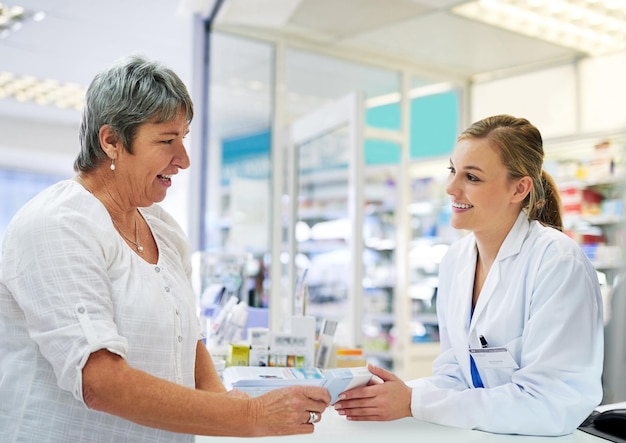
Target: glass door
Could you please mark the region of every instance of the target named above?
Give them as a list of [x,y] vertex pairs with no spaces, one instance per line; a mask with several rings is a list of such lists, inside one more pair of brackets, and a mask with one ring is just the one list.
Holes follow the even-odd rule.
[[[324,319],[338,321],[334,340],[343,346],[360,347],[362,340],[363,294],[363,240],[364,200],[362,180],[364,166],[363,153],[363,97],[356,91],[293,122],[290,131],[290,143],[288,155],[288,180],[289,212],[286,225],[289,262],[287,274],[287,283],[290,314],[303,313],[317,317],[318,326]],[[307,299],[296,297],[296,281],[306,273]]]

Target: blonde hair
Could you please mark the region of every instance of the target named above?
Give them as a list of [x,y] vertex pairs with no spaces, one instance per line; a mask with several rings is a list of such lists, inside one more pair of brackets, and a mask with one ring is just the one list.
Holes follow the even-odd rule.
[[544,153],[542,137],[538,129],[527,120],[503,114],[485,118],[472,124],[457,137],[459,141],[468,138],[479,138],[488,139],[500,154],[502,162],[508,170],[510,178],[514,180],[527,176],[531,178],[533,185],[529,193],[523,202],[522,207],[530,220],[536,220],[545,225],[553,227],[559,230],[563,230],[561,203],[559,193],[553,178],[543,168]]

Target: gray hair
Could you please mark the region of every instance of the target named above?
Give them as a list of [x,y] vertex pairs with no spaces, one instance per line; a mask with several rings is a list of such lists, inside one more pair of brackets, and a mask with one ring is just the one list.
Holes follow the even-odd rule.
[[188,90],[180,78],[170,69],[157,62],[151,61],[141,56],[133,55],[119,60],[109,68],[96,75],[87,90],[79,132],[81,149],[74,163],[74,171],[88,171],[94,168],[107,156],[100,146],[99,135],[100,128],[104,125],[110,125],[120,138],[126,150],[132,154],[132,143],[139,127],[148,121],[160,123],[176,119],[182,109],[189,123],[193,117],[193,106]]

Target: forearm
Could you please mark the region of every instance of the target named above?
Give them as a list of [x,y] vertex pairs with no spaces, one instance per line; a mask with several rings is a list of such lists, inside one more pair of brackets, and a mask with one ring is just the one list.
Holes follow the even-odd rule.
[[257,415],[252,402],[247,399],[228,397],[222,393],[210,392],[188,388],[166,381],[129,367],[123,359],[103,350],[93,353],[83,371],[84,400],[90,408],[122,417],[136,423],[170,431],[202,435],[247,436],[254,435]]
[[214,366],[210,355],[206,347],[203,342],[198,341],[196,351],[195,378],[196,388],[202,390],[214,392],[227,392]]

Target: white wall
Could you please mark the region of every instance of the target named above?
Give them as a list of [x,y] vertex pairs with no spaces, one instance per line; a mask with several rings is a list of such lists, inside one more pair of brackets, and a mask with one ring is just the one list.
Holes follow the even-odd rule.
[[0,168],[49,173],[71,176],[73,172],[73,161],[79,149],[78,134],[78,125],[53,123],[6,117],[1,117],[0,122]]
[[581,95],[581,131],[586,132],[603,131],[626,128],[626,53],[620,53],[615,55],[584,60],[580,63]]
[[599,132],[626,129],[626,113],[623,108],[626,101],[626,90],[623,79],[626,78],[626,52],[613,55],[583,59],[579,63],[563,65],[525,74],[476,83],[471,86],[471,120],[474,121],[489,115],[504,113],[527,118],[540,129],[545,139],[588,134]]
[[544,137],[557,137],[577,132],[577,93],[576,70],[574,65],[566,65],[536,72],[475,84],[471,92],[471,116],[473,121],[495,114],[508,114],[526,118],[539,128]]

